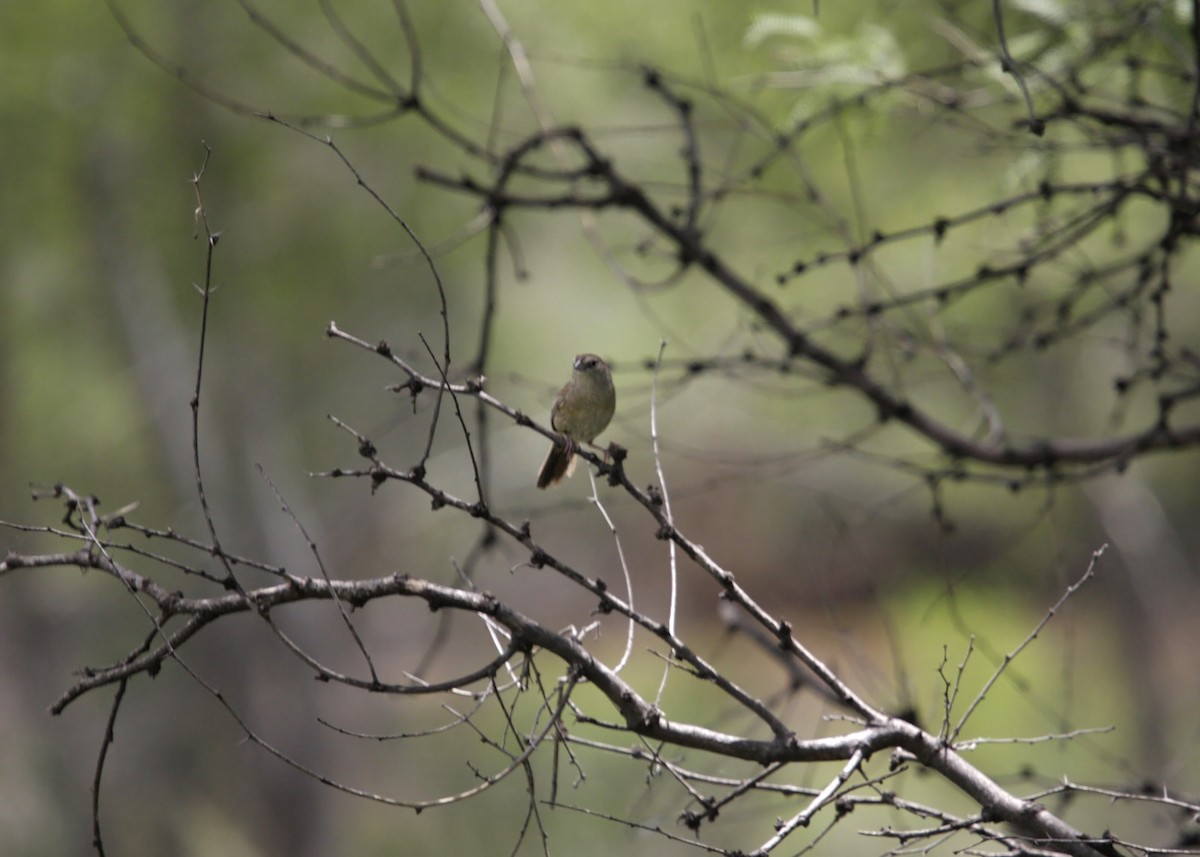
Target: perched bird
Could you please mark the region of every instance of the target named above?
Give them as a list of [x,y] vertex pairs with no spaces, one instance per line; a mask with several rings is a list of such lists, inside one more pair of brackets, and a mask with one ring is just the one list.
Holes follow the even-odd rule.
[[551,409],[551,427],[566,438],[565,444],[558,441],[553,445],[538,475],[537,487],[542,489],[556,484],[573,472],[575,464],[575,453],[580,444],[591,443],[608,425],[615,411],[616,396],[609,368],[602,359],[593,354],[580,354],[574,360],[572,377],[559,393]]

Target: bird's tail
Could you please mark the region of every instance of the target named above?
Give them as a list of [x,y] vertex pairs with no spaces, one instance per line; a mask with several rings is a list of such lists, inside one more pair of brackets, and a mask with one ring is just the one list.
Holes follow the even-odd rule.
[[539,472],[537,480],[537,487],[543,489],[559,483],[563,478],[568,477],[572,474],[575,466],[575,444],[569,441],[566,445],[555,442],[552,446]]

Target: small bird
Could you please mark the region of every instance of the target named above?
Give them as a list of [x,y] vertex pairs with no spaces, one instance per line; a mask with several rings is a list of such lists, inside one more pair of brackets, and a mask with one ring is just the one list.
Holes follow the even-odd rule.
[[609,368],[601,358],[593,354],[582,354],[575,357],[572,377],[559,393],[551,409],[551,427],[566,438],[566,442],[555,441],[538,475],[537,487],[541,489],[554,485],[572,474],[575,464],[575,453],[580,444],[591,443],[608,425],[615,411],[616,396]]

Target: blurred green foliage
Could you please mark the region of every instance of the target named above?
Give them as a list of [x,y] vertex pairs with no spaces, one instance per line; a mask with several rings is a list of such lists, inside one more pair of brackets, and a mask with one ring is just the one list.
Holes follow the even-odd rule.
[[[441,355],[439,292],[414,247],[328,148],[272,123],[226,110],[154,65],[129,42],[103,4],[65,1],[0,5],[0,520],[55,524],[59,508],[30,502],[27,486],[61,482],[101,496],[106,511],[137,500],[145,523],[203,533],[191,467],[190,400],[195,386],[205,245],[198,237],[193,177],[212,151],[200,188],[209,221],[219,233],[201,409],[201,457],[217,521],[234,549],[313,573],[307,550],[254,467],[260,464],[344,577],[370,577],[400,570],[448,581],[476,531],[466,522],[427,515],[427,500],[305,475],[356,461],[353,445],[324,418],[337,413],[405,463],[425,445],[425,423],[384,386],[401,380],[380,361],[325,338],[328,322],[430,367],[420,335]],[[806,619],[822,653],[884,699],[940,717],[939,657],[952,672],[972,633],[980,642],[962,691],[969,698],[993,665],[982,651],[1006,652],[1030,630],[1107,535],[1094,496],[1071,488],[1011,495],[994,486],[946,485],[944,498],[961,530],[941,533],[921,481],[862,460],[838,460],[824,441],[875,416],[846,392],[736,383],[666,384],[661,416],[680,519],[745,580],[774,594],[782,611]],[[558,122],[586,124],[629,174],[666,188],[683,182],[672,118],[639,82],[645,62],[745,96],[771,123],[801,122],[862,81],[992,48],[988,3],[965,9],[953,34],[925,4],[822,3],[812,16],[762,4],[523,2],[502,6],[537,69],[540,94]],[[508,853],[527,801],[516,777],[479,802],[419,816],[338,795],[247,747],[220,708],[175,670],[132,686],[101,803],[112,854],[233,854],[418,853]],[[649,373],[639,367],[669,338],[668,358],[709,354],[762,340],[741,311],[692,272],[678,287],[632,291],[613,278],[571,215],[514,213],[514,245],[503,253],[488,389],[540,420],[579,350],[614,358],[621,400],[612,435],[634,451],[630,466],[649,482]],[[15,575],[1,584],[0,838],[8,855],[88,853],[88,791],[106,700],[86,698],[54,722],[43,713],[79,665],[120,658],[143,617],[105,581],[62,572]],[[935,127],[897,90],[857,123],[831,123],[804,141],[806,161],[839,213],[867,200],[871,224],[890,232],[980,204],[1051,168],[1077,181],[1107,174],[1113,161],[1094,153],[1047,166],[1048,154],[982,143],[976,130]],[[393,745],[330,739],[311,712],[386,732],[408,717],[438,723],[437,709],[340,707],[250,621],[197,649],[194,662],[287,751],[374,791],[424,797],[472,782],[453,741]],[[1098,599],[1020,659],[1019,692],[991,695],[973,723],[981,735],[1060,732],[1057,711],[1078,726],[1121,725],[1118,737],[1089,736],[1066,768],[1099,779],[1153,743],[1129,698],[1132,656],[1117,643],[1110,601]],[[482,237],[461,238],[476,203],[414,180],[417,164],[463,175],[481,167],[409,117],[364,129],[326,129],[360,174],[432,249],[446,292],[455,374],[467,371],[482,318]],[[281,115],[378,111],[378,103],[336,85],[287,53],[236,4],[135,2],[121,5],[145,41],[194,80],[256,108]],[[476,4],[421,1],[410,6],[434,108],[469,136],[509,143],[537,127],[494,30]],[[1011,423],[1074,432],[1135,419],[1145,401],[1116,416],[1106,395],[1121,359],[1096,360],[1098,330],[1065,359],[1023,355],[991,370]],[[761,282],[834,243],[838,231],[783,185],[778,164],[717,214],[713,242]],[[597,572],[616,579],[605,538],[570,500],[535,498],[530,486],[545,440],[505,424],[491,427],[496,491],[513,512],[535,515],[549,545],[586,541]],[[1053,66],[1108,37],[1115,19],[1074,4],[1013,3],[1012,48]],[[958,230],[944,246],[908,245],[881,251],[877,262],[902,289],[923,287],[931,272],[973,271],[990,239],[1030,227],[1017,215]],[[603,805],[678,833],[677,802],[609,783],[610,760],[590,759],[588,782],[560,769],[560,801]],[[1195,454],[1154,460],[1138,472],[1194,562]],[[557,853],[666,852],[662,840],[561,810],[546,813]],[[388,3],[339,10],[371,50],[402,81],[411,59]],[[293,38],[343,67],[362,70],[311,3],[261,6]],[[938,318],[950,332],[971,331],[980,352],[1002,340],[1014,297],[999,292],[962,302]],[[785,292],[798,316],[819,319],[847,301],[857,285],[844,269],[822,268]],[[367,612],[364,628],[405,669],[430,625],[402,609],[396,617]],[[732,174],[746,166],[744,131],[708,102],[700,106],[706,153]],[[472,479],[446,420],[428,467],[440,480],[467,492]],[[1096,258],[1159,227],[1133,210],[1083,249]],[[637,254],[641,231],[602,211],[597,219],[616,252],[653,272],[654,253]],[[727,646],[712,615],[713,592],[699,583],[683,612],[718,652]],[[1164,644],[1151,657],[1184,713],[1198,694]],[[633,536],[631,549],[660,599],[661,546]],[[719,835],[762,829],[787,808],[764,805]],[[57,540],[0,529],[4,549],[49,549]],[[550,586],[542,609],[567,623],[578,608]],[[487,587],[521,587],[506,570],[524,559],[506,552]],[[978,71],[979,90],[1006,93],[1012,82],[991,67]],[[706,702],[681,694],[680,715],[704,718]],[[819,731],[819,709],[797,702],[797,721]],[[1181,83],[1150,81],[1147,94],[1176,98]],[[971,409],[952,391],[939,402],[966,421]],[[1016,778],[1019,753],[986,748]],[[1197,736],[1173,718],[1168,739],[1183,745]],[[1175,614],[1162,622],[1169,639],[1190,640]],[[878,853],[850,837],[828,853]],[[920,452],[902,433],[885,441],[892,452]],[[653,687],[659,663],[653,660],[638,681]],[[616,514],[634,530],[637,511],[619,506]],[[951,384],[931,371],[932,397]]]

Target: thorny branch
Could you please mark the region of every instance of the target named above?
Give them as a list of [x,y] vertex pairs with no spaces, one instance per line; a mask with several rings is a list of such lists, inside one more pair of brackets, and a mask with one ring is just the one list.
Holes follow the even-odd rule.
[[[1018,853],[1114,854],[1147,849],[1079,830],[1036,800],[1060,794],[1146,801],[1195,814],[1200,807],[1184,795],[1137,795],[1069,783],[1022,798],[960,755],[988,740],[959,737],[1004,672],[1092,574],[1096,561],[1001,664],[951,727],[962,672],[946,693],[944,727],[937,735],[874,704],[817,654],[793,627],[703,547],[667,503],[667,485],[639,488],[625,472],[626,450],[613,443],[604,457],[584,448],[578,454],[641,512],[645,524],[716,588],[730,621],[787,665],[797,686],[814,687],[852,726],[838,735],[803,737],[738,673],[701,655],[675,625],[640,610],[492,502],[485,432],[489,418],[554,439],[554,432],[488,391],[484,376],[502,287],[497,258],[502,246],[517,247],[514,214],[575,211],[609,268],[634,292],[650,287],[606,242],[598,215],[621,216],[643,235],[643,254],[670,262],[653,287],[670,288],[692,275],[732,301],[758,336],[743,354],[687,358],[674,368],[685,379],[728,365],[844,388],[873,407],[879,424],[900,423],[936,453],[939,464],[891,461],[926,479],[937,506],[943,480],[1002,480],[1011,487],[1119,470],[1143,455],[1200,446],[1200,424],[1182,407],[1200,393],[1200,359],[1171,341],[1165,308],[1185,250],[1199,234],[1200,188],[1196,180],[1200,78],[1194,63],[1176,71],[1193,93],[1185,109],[1097,97],[1079,72],[1102,51],[1055,79],[1013,53],[1000,0],[992,2],[1001,67],[1018,85],[1025,114],[1013,126],[1043,134],[1049,161],[1079,146],[1138,154],[1106,181],[1067,181],[1047,169],[1045,178],[1002,199],[899,228],[850,230],[802,153],[809,134],[888,98],[905,97],[956,122],[968,121],[974,58],[880,80],[783,125],[732,92],[642,66],[635,78],[670,120],[683,181],[666,190],[607,151],[601,135],[581,126],[556,124],[544,104],[526,51],[495,3],[484,4],[537,118],[537,129],[497,147],[498,134],[480,143],[435,108],[416,25],[402,0],[392,2],[408,61],[408,81],[392,73],[327,1],[320,8],[333,33],[367,72],[359,78],[293,37],[248,0],[238,0],[253,26],[310,72],[379,108],[363,115],[289,115],[261,109],[209,85],[153,48],[114,0],[105,3],[136,49],[205,98],[237,113],[256,116],[325,145],[417,247],[436,281],[442,324],[442,353],[425,345],[434,371],[425,371],[386,342],[370,343],[330,322],[326,335],[381,357],[407,378],[392,389],[438,396],[423,455],[410,467],[390,465],[371,437],[332,415],[366,463],[318,475],[364,481],[374,491],[389,483],[427,496],[435,512],[479,520],[485,528],[473,557],[501,538],[523,551],[535,576],[555,575],[590,597],[598,614],[621,614],[669,652],[673,669],[713,690],[747,720],[723,729],[677,716],[595,655],[582,631],[553,629],[510,602],[474,588],[433,582],[410,569],[346,580],[330,575],[310,539],[321,576],[296,575],[267,560],[236,555],[218,537],[200,464],[199,415],[217,233],[210,229],[196,175],[197,220],[207,244],[192,416],[193,465],[208,539],[150,528],[123,514],[104,519],[92,498],[58,485],[52,493],[67,504],[64,527],[38,530],[78,547],[43,554],[10,552],[0,564],[0,577],[64,566],[95,570],[116,580],[139,604],[152,629],[115,665],[86,669],[50,708],[54,714],[99,687],[116,688],[93,779],[93,838],[103,854],[99,817],[101,774],[129,682],[176,665],[213,696],[257,746],[319,782],[382,803],[422,809],[468,799],[519,770],[529,778],[530,818],[538,822],[531,758],[546,742],[665,768],[696,807],[680,815],[690,831],[716,822],[719,810],[750,795],[786,794],[803,801],[752,854],[769,854],[824,812],[830,826],[855,807],[882,807],[934,823],[932,828],[875,831],[904,845],[939,842],[963,831]],[[516,750],[484,732],[469,712],[454,717],[506,756],[504,766],[458,794],[430,800],[401,800],[335,782],[270,745],[179,654],[198,634],[242,613],[267,622],[278,642],[321,681],[396,698],[453,694],[498,705]],[[1049,348],[1113,319],[1130,319],[1131,369],[1114,384],[1117,398],[1139,388],[1154,391],[1156,408],[1139,428],[1092,437],[1018,437],[979,378],[979,369],[931,318],[969,296],[1024,287],[1042,277],[1054,284],[1054,299],[1029,303],[1015,332],[991,348],[990,359]],[[304,129],[378,125],[404,116],[419,122],[465,160],[460,173],[419,165],[415,175],[427,185],[478,201],[467,232],[487,232],[482,323],[468,379],[453,370],[447,295],[430,250],[336,143]],[[797,208],[826,219],[837,246],[795,259],[774,277],[781,290],[815,271],[845,265],[859,286],[857,297],[819,318],[805,317],[782,291],[769,291],[724,246],[711,217],[728,198],[755,192],[755,181],[780,165],[793,169]],[[422,602],[431,611],[480,617],[494,630],[495,647],[462,674],[429,681],[423,668],[398,680],[386,678],[354,626],[354,611],[381,600]],[[924,240],[936,246],[984,223],[1041,211],[1019,241],[990,261],[916,289],[897,289],[879,260],[888,250]],[[366,675],[334,669],[279,630],[271,617],[296,605],[331,600],[365,658]],[[913,390],[896,355],[929,352],[968,394],[986,431],[966,430]],[[445,395],[450,395],[477,486],[474,501],[454,495],[425,471]],[[935,773],[979,805],[979,813],[956,814],[883,791],[881,781],[908,765]],[[1096,264],[1074,262],[1082,246],[1137,205],[1157,211],[1150,239]],[[698,115],[704,103],[732,120],[752,154],[714,167]],[[715,776],[669,756],[678,749],[758,767],[744,776]],[[843,763],[817,790],[778,782],[794,764]],[[543,691],[530,727],[516,712],[533,675],[562,674],[555,693]],[[188,595],[130,566],[130,555],[219,594]],[[194,553],[189,563],[116,538],[122,528]],[[571,731],[567,713],[581,726],[638,738],[633,750]],[[582,706],[575,691],[594,687],[617,717]],[[885,750],[892,756],[888,775],[870,778],[865,768]],[[851,349],[838,337],[856,323],[870,331]],[[1190,36],[1200,52],[1200,4],[1193,4]],[[475,425],[469,425],[459,399],[476,400]],[[272,582],[258,585],[234,569],[265,573]],[[1077,132],[1083,143],[1056,141],[1058,131]],[[1126,67],[1145,69],[1130,47]],[[1014,137],[984,124],[1007,144]]]

